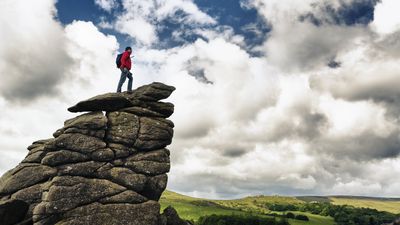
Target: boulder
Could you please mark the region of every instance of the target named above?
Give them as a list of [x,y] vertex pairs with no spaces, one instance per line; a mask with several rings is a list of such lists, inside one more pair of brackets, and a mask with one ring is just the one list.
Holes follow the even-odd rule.
[[0,195],[5,194],[11,194],[21,189],[29,187],[47,180],[48,179],[53,176],[56,175],[57,171],[56,169],[45,165],[36,164],[31,166],[28,165],[19,170],[0,183]]
[[97,176],[111,181],[125,187],[126,188],[134,191],[139,192],[143,190],[147,181],[147,177],[145,175],[136,173],[129,169],[122,167],[111,167],[110,169],[102,171],[97,171]]
[[103,129],[106,127],[107,123],[107,119],[103,114],[102,112],[90,112],[65,121],[64,124],[64,129],[70,128],[75,127],[73,128],[84,129],[89,129],[94,130]]
[[135,192],[130,190],[126,190],[121,193],[108,197],[103,198],[98,201],[103,204],[122,203],[126,203],[135,204],[142,203],[147,201],[149,200],[145,197]]
[[77,133],[72,133],[74,134],[63,134],[56,138],[51,144],[52,144],[52,148],[56,150],[59,149],[64,149],[79,152],[85,154],[89,154],[96,150],[106,148],[106,143],[102,140],[98,138]]
[[42,201],[39,205],[35,207],[33,214],[36,215],[48,215],[65,212],[73,209],[79,206],[84,205],[98,201],[100,199],[120,193],[126,190],[126,188],[105,179],[89,179],[77,176],[61,176],[53,179],[51,183],[48,192],[42,199]]
[[121,111],[134,114],[138,116],[153,117],[164,117],[166,116],[162,114],[151,110],[149,109],[135,106],[133,107],[132,107],[121,109]]
[[[154,82],[154,83],[140,87],[131,93],[111,93],[100,95],[78,103],[74,106],[67,109],[71,112],[100,111],[115,111],[133,106],[143,106],[142,103],[152,102],[155,103],[159,100],[168,98],[175,89],[174,87],[163,84],[162,83]],[[169,112],[171,109],[171,105],[169,105]],[[173,111],[173,104],[172,106],[172,113]],[[157,110],[153,110],[157,112]]]
[[106,137],[107,141],[115,143],[119,143],[128,146],[133,146],[137,138],[138,132],[140,127],[139,122],[139,117],[133,114],[124,112],[112,112],[107,114],[108,122],[108,128]]
[[173,134],[173,125],[165,119],[157,119],[144,117],[140,117],[140,128],[137,139],[135,143],[134,147],[138,149],[147,151],[152,150],[163,148],[170,144],[172,140]]
[[174,123],[167,119],[174,111],[173,104],[158,101],[170,96],[176,88],[160,83],[153,83],[139,88],[131,93],[111,93],[97,96],[81,102],[70,108],[70,112],[88,112],[65,121],[63,127],[53,133],[54,138],[35,141],[28,148],[28,154],[20,164],[0,177],[0,224],[39,225],[85,225],[90,224],[103,225],[161,225],[175,220],[176,215],[167,212],[161,215],[158,201],[167,184],[170,167],[170,151],[164,148],[172,142]]
[[0,224],[3,225],[13,225],[19,223],[21,223],[24,219],[29,207],[29,204],[23,201],[13,199],[15,200],[11,200],[4,202],[0,202]]
[[162,217],[166,218],[164,220],[165,225],[191,225],[191,223],[187,221],[181,219],[178,214],[176,210],[173,207],[169,206],[166,208],[165,208],[162,214]]
[[166,85],[162,83],[158,82],[153,82],[153,83],[149,85],[145,85],[140,87],[133,92],[132,95],[128,95],[127,98],[136,100],[137,99],[147,101],[151,101],[156,102],[160,100],[168,98],[175,89],[175,87]]
[[74,209],[65,213],[62,219],[57,224],[70,225],[86,225],[90,224],[103,225],[158,225],[160,207],[158,202],[152,201],[148,201],[138,204],[102,204],[97,202]]
[[133,106],[129,99],[128,99],[123,95],[119,93],[109,93],[101,95],[100,95],[78,103],[74,106],[68,108],[68,111],[72,112],[103,111],[114,111],[119,109],[128,107]]
[[57,151],[47,153],[43,159],[42,158],[41,162],[43,165],[54,166],[70,163],[80,162],[88,160],[90,158],[86,155],[78,152],[76,152],[65,150],[59,150]]

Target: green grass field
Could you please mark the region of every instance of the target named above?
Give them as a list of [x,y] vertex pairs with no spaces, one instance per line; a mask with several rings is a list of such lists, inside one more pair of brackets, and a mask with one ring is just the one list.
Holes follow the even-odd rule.
[[[169,205],[174,207],[182,218],[190,220],[197,221],[199,217],[214,214],[228,215],[235,214],[251,214],[263,217],[269,217],[264,214],[269,213],[273,212],[261,207],[265,203],[301,203],[302,201],[296,198],[292,197],[268,196],[263,196],[247,197],[242,199],[232,200],[213,200],[194,198],[169,191],[165,191],[160,200],[162,210]],[[335,224],[332,218],[315,215],[301,212],[293,212],[300,214],[307,215],[310,220],[309,222],[294,220],[289,220],[290,224],[295,225],[333,225]]]
[[343,197],[330,197],[329,200],[330,198],[332,204],[341,205],[351,205],[356,207],[360,207],[371,208],[376,209],[380,211],[385,211],[397,214],[400,214],[400,199],[383,199],[365,198],[361,198],[353,197],[355,198]]
[[[160,200],[162,210],[169,205],[174,207],[182,218],[189,220],[197,221],[199,217],[213,214],[228,215],[237,214],[241,215],[246,214],[250,214],[263,217],[270,217],[265,214],[272,213],[280,213],[268,210],[264,205],[268,203],[285,204],[292,204],[316,201],[319,202],[331,202],[332,204],[343,205],[351,205],[357,207],[373,208],[381,211],[385,211],[393,213],[400,213],[400,199],[369,198],[355,197],[324,197],[317,196],[295,197],[273,196],[254,196],[230,200],[214,200],[190,197],[169,191],[165,191]],[[296,214],[301,214],[309,216],[310,221],[289,220],[290,224],[295,225],[334,225],[335,223],[331,217],[327,217],[301,212],[293,212]]]

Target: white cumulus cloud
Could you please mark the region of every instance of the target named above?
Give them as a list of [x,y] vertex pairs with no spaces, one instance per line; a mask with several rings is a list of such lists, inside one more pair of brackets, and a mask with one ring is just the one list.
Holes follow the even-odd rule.
[[[400,184],[398,180],[400,152],[400,115],[399,71],[399,34],[395,25],[390,28],[390,33],[377,31],[374,27],[380,16],[368,25],[344,25],[331,23],[319,4],[326,4],[337,8],[352,4],[353,0],[339,1],[316,1],[252,0],[243,3],[243,7],[255,7],[272,29],[261,48],[262,57],[249,54],[241,36],[236,34],[233,28],[219,26],[213,18],[200,10],[192,0],[153,1],[126,0],[121,3],[124,10],[116,21],[102,21],[108,28],[112,27],[136,40],[133,46],[135,54],[133,71],[135,87],[158,80],[178,88],[168,100],[175,104],[175,113],[171,118],[175,123],[175,135],[171,147],[172,167],[167,188],[200,197],[231,198],[251,194],[340,194],[398,196]],[[24,147],[35,139],[47,137],[62,124],[63,120],[73,116],[62,110],[78,101],[101,93],[114,91],[120,72],[115,68],[114,60],[119,44],[114,36],[104,34],[91,22],[75,21],[62,28],[50,15],[55,11],[50,0],[41,10],[25,10],[29,17],[41,12],[47,15],[40,24],[47,24],[41,34],[32,39],[40,44],[49,41],[49,37],[60,37],[63,49],[60,53],[71,61],[64,82],[57,82],[59,94],[56,98],[49,98],[28,107],[10,104],[5,91],[1,90],[0,106],[5,109],[0,120],[1,128],[0,155],[11,162],[0,170],[11,168],[25,155]],[[177,12],[184,12],[182,17],[176,18],[179,22],[196,24],[190,32],[200,34],[203,38],[171,48],[152,48],[159,40],[160,23]],[[326,21],[318,26],[298,17],[311,12]],[[9,28],[0,31],[5,38],[12,38],[19,33]],[[44,55],[28,48],[30,57],[40,59]],[[382,6],[391,1],[383,0],[374,11],[378,16]],[[33,19],[23,22],[37,28],[39,21]],[[9,49],[2,47],[0,56],[8,55],[12,59]],[[327,66],[332,59],[340,64],[334,69]],[[2,59],[2,69],[14,64]],[[27,43],[17,39],[25,47],[31,43],[26,36]],[[179,30],[175,34],[177,39],[185,30]],[[17,69],[17,76],[22,77],[24,72]],[[9,20],[0,16],[0,24]],[[217,25],[203,28],[198,24]],[[38,75],[34,81],[41,81]]]
[[400,8],[400,2],[397,0],[381,0],[377,5],[374,12],[374,20],[371,25],[378,33],[387,34],[395,32],[393,31],[398,31],[400,28],[400,14],[397,12]]
[[103,9],[109,12],[114,8],[118,6],[117,0],[95,0],[95,4],[96,4]]

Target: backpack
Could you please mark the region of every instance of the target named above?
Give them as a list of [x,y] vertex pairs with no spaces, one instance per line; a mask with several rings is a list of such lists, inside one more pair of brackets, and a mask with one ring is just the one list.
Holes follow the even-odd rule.
[[123,53],[119,53],[121,54],[118,54],[116,58],[116,62],[117,68],[120,68],[121,66],[121,60]]

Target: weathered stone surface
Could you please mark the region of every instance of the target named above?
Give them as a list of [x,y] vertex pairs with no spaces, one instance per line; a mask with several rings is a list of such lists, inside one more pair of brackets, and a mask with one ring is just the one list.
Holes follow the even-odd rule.
[[33,145],[28,146],[28,148],[26,149],[31,150],[33,149],[41,146],[53,140],[53,138],[49,138],[51,139],[45,139],[36,141],[31,144]]
[[113,160],[115,156],[113,150],[109,149],[110,148],[106,148],[104,149],[99,149],[92,152],[91,156],[93,160],[97,161],[101,161],[105,162]]
[[46,139],[38,140],[32,143],[35,144],[45,144],[53,140],[55,138],[48,138],[50,139]]
[[21,215],[22,225],[56,225],[77,224],[116,225],[120,224],[133,225],[166,225],[168,221],[166,215],[161,216],[159,212],[160,208],[158,201],[167,184],[168,178],[166,174],[170,168],[170,151],[164,148],[172,141],[174,125],[172,121],[165,119],[173,113],[173,104],[158,101],[169,96],[175,88],[159,83],[155,83],[139,88],[132,93],[115,93],[97,96],[91,99],[79,103],[75,106],[70,108],[71,111],[91,111],[65,121],[64,126],[53,134],[54,138],[36,141],[28,148],[29,152],[25,159],[18,166],[4,174],[0,179],[0,204],[15,200],[22,200],[29,206]]
[[72,107],[68,108],[68,111],[73,112],[95,111],[115,111],[119,109],[128,107],[133,106],[131,102],[126,97],[119,93],[110,93],[106,94],[100,95],[81,102]]
[[103,225],[158,225],[160,207],[158,203],[154,201],[149,201],[139,204],[109,204],[103,205],[99,203],[95,203],[77,208],[68,212],[64,216],[65,219],[63,219],[56,224],[58,225],[86,225],[90,224]]
[[80,162],[88,160],[90,158],[86,155],[78,152],[74,152],[66,150],[58,150],[58,151],[46,153],[48,154],[43,158],[41,162],[43,165],[56,166],[69,163]]
[[37,184],[24,189],[20,190],[15,193],[11,195],[11,199],[14,199],[21,200],[29,204],[29,208],[26,213],[25,219],[31,219],[33,214],[34,207],[41,202],[42,198],[42,195],[43,191],[42,186],[46,186],[47,182],[42,184]]
[[124,144],[128,146],[133,146],[137,138],[139,127],[140,126],[139,121],[139,117],[133,114],[124,112],[112,112],[107,114],[108,120],[108,128],[107,132],[106,139],[111,142]]
[[137,150],[133,148],[130,148],[124,145],[115,143],[110,143],[109,142],[108,147],[113,150],[115,154],[115,158],[119,159],[120,158],[124,158],[136,152],[137,152]]
[[79,206],[95,202],[105,197],[114,195],[122,192],[126,190],[126,188],[104,179],[88,179],[83,177],[73,176],[63,176],[54,178],[50,185],[51,186],[47,194],[43,198],[43,202],[35,207],[33,214],[37,215],[44,214],[51,214],[64,212],[75,208]]
[[141,117],[140,120],[140,128],[138,138],[135,143],[134,147],[143,150],[151,150],[163,148],[171,143],[173,135],[173,129],[168,121],[164,119],[157,119],[145,117]]
[[45,151],[43,146],[39,147],[35,148],[37,149],[32,149],[26,157],[22,162],[23,163],[40,163],[42,159],[43,159],[47,152]]
[[28,211],[29,205],[29,204],[23,201],[14,199],[1,203],[0,204],[0,224],[3,225],[13,225],[19,223],[23,221],[27,211]]
[[29,150],[30,150],[34,149],[43,145],[44,144],[32,144],[26,148]]
[[134,106],[136,107],[132,107],[121,109],[121,111],[134,114],[138,116],[153,117],[166,117],[162,114],[145,108]]
[[48,166],[40,165],[35,166],[25,167],[20,170],[0,183],[0,194],[6,194],[11,193],[36,184],[46,180],[56,174],[57,170]]
[[160,198],[162,193],[165,189],[167,185],[168,178],[166,174],[162,174],[162,175],[155,176],[153,177],[149,177],[147,180],[147,182],[143,192],[140,193],[143,194],[143,195],[152,200],[158,201]]
[[20,190],[11,195],[11,199],[15,199],[22,200],[28,203],[37,203],[41,201],[42,193],[42,184],[37,184],[24,189],[22,189]]
[[133,204],[142,203],[148,200],[147,198],[133,191],[129,190],[120,193],[113,196],[107,197],[99,200],[99,202],[103,204],[112,203],[128,203]]
[[[103,139],[105,135],[105,130],[88,130],[80,129],[72,127],[62,131],[63,132],[59,134],[61,135],[63,133],[65,134],[78,133],[86,135],[95,137],[101,139]],[[55,137],[58,137],[57,134],[54,134]]]
[[35,153],[39,151],[47,151],[46,145],[44,144],[42,144],[38,146],[30,150],[29,149],[28,155]]
[[127,161],[124,165],[131,169],[137,173],[139,173],[153,176],[154,175],[158,175],[169,172],[170,167],[170,163],[163,163],[151,161],[141,160],[143,161]]
[[146,102],[138,104],[140,105],[140,106],[147,109],[161,114],[166,118],[172,115],[174,111],[174,105],[170,103],[160,102]]
[[64,122],[64,127],[56,131],[53,135],[56,138],[63,134],[68,134],[77,133],[95,137],[103,139],[105,135],[105,131],[107,124],[107,119],[102,112],[90,112],[92,113],[87,113],[68,120]]
[[129,169],[121,167],[112,167],[111,169],[97,172],[98,176],[99,177],[110,180],[113,182],[123,186],[131,190],[138,192],[143,191],[147,181],[147,177],[146,176],[142,174],[138,174]]
[[106,147],[106,143],[99,139],[94,137],[80,134],[62,134],[57,138],[53,141],[52,145],[59,149],[65,149],[75,151],[86,154],[88,154],[98,149],[101,149]]
[[107,119],[102,112],[90,112],[68,120],[64,122],[64,129],[70,128],[72,127],[80,129],[90,129],[94,130],[103,129],[106,127],[107,123]]
[[130,156],[126,158],[126,161],[132,161],[130,162],[139,161],[145,160],[146,161],[163,162],[168,163],[170,162],[170,158],[169,157],[170,153],[168,149],[162,149],[158,150],[155,150],[147,152],[139,152]]
[[94,173],[107,164],[106,162],[101,162],[90,161],[86,162],[78,163],[63,165],[58,167],[58,174],[61,175],[69,175],[80,176],[89,177],[93,176]]
[[173,207],[169,206],[166,208],[165,208],[162,214],[162,217],[164,217],[166,222],[165,225],[191,225],[191,223],[187,221],[181,219],[178,214],[176,210]]
[[157,82],[153,82],[152,84],[142,86],[136,89],[132,94],[127,96],[129,100],[130,99],[137,99],[147,101],[153,101],[155,102],[164,99],[168,98],[175,89],[173,86],[169,86],[162,83]]
[[156,82],[151,84],[143,86],[135,90],[131,93],[110,93],[97,96],[84,101],[80,102],[74,106],[67,109],[71,112],[99,111],[109,111],[107,112],[115,111],[133,106],[145,106],[149,102],[149,106],[144,108],[151,108],[151,110],[158,112],[164,115],[168,115],[167,117],[173,113],[173,105],[166,106],[165,104],[151,104],[154,103],[159,103],[156,101],[163,99],[168,98],[175,89],[174,87],[159,83]]

